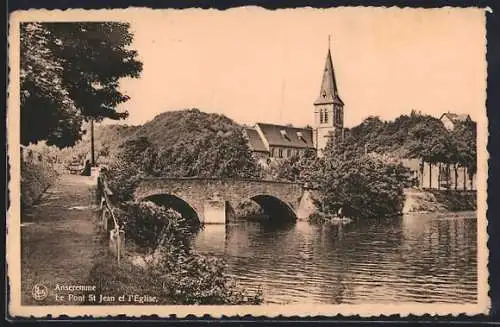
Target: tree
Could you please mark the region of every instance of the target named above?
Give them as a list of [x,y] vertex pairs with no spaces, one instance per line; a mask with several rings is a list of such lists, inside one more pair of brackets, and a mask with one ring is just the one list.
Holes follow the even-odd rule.
[[85,23],[25,23],[21,25],[21,99],[22,143],[27,144],[45,139],[50,144],[54,144],[60,147],[71,146],[82,137],[81,127],[83,120],[92,121],[100,121],[105,118],[120,119],[127,117],[128,112],[118,113],[114,108],[130,98],[119,91],[119,80],[124,77],[137,78],[142,70],[142,63],[136,60],[137,52],[129,48],[133,37],[129,30],[129,24],[113,22],[87,22]]
[[243,134],[242,127],[223,115],[204,113],[197,109],[188,110],[169,111],[159,115],[136,131],[136,136],[145,136],[153,143],[158,153],[158,158],[155,163],[153,174],[157,176],[182,177],[207,177],[228,178],[232,177],[247,178],[256,178],[260,176],[260,169],[253,155]]
[[468,177],[472,186],[472,179],[477,170],[477,143],[476,139],[477,135],[477,124],[473,121],[467,120],[462,122],[457,122],[452,134],[453,139],[457,145],[457,163],[462,167],[464,167],[464,183],[463,188],[466,189],[466,184],[465,168],[468,172]]
[[196,135],[192,133],[185,138],[174,144],[167,144],[161,147],[158,160],[156,166],[155,174],[164,176],[177,177],[193,177],[230,178],[236,177],[243,178],[256,178],[260,176],[260,170],[258,165],[251,152],[240,128],[235,128],[226,132],[220,131],[216,133],[209,133],[206,135]]
[[40,23],[21,24],[20,42],[21,46],[20,94],[21,114],[21,143],[25,145],[46,139],[49,146],[53,144],[60,147],[72,145],[72,140],[78,139],[81,134],[82,117],[69,95],[62,79],[62,60],[54,56],[49,49],[52,36]]
[[322,164],[322,160],[317,157],[316,150],[312,149],[308,149],[301,155],[295,155],[287,159],[274,162],[270,165],[270,177],[274,179],[290,181],[291,182],[301,182],[312,186],[316,185],[321,178]]
[[358,218],[373,217],[379,217],[401,213],[404,200],[404,188],[410,186],[410,177],[409,170],[401,165],[385,162],[372,154],[365,155],[358,152],[342,155],[341,152],[331,151],[324,157],[322,178],[318,180],[319,184],[319,189],[323,197],[324,211],[334,214],[341,206],[347,215]]
[[429,162],[429,186],[432,187],[432,165],[441,162],[447,162],[448,158],[448,154],[447,149],[451,148],[451,143],[449,143],[449,136],[447,131],[444,127],[442,123],[438,120],[429,116],[423,116],[421,121],[413,126],[408,131],[408,142],[405,144],[406,146],[408,156],[412,158],[421,158],[421,174],[423,177],[423,167],[425,162]]
[[128,139],[122,143],[117,151],[112,158],[110,166],[105,170],[105,174],[109,182],[109,186],[113,191],[115,200],[122,202],[132,200],[134,191],[141,179],[146,176],[151,175],[156,158],[156,151],[147,138],[142,137]]

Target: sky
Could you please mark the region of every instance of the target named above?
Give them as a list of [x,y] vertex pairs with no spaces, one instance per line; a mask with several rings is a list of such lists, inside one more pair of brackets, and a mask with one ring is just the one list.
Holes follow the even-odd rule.
[[313,102],[319,94],[323,68],[328,48],[330,46],[340,95],[345,104],[345,123],[347,127],[357,125],[368,116],[379,116],[383,119],[391,119],[415,109],[438,117],[444,112],[469,113],[474,120],[485,115],[485,96],[486,82],[484,9],[432,9],[336,8],[325,10],[307,8],[270,11],[261,8],[249,7],[224,11],[193,9],[189,10],[150,10],[119,18],[129,20],[134,38],[132,48],[136,49],[143,64],[143,71],[139,79],[125,79],[121,81],[121,90],[132,98],[119,109],[130,111],[130,117],[122,123],[135,125],[144,123],[163,111],[197,107],[202,111],[224,114],[239,123],[249,124],[264,122],[304,126],[313,122]]

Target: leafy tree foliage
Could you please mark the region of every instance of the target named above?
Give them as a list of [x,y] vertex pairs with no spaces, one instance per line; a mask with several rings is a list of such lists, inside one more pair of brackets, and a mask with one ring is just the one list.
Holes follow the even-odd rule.
[[404,201],[404,188],[411,186],[410,174],[409,170],[400,164],[388,161],[377,155],[346,152],[342,147],[327,152],[324,158],[324,169],[317,183],[323,198],[325,212],[336,212],[341,206],[346,215],[359,218],[368,217],[378,217],[397,214],[401,212]]
[[[414,158],[421,159],[421,170],[423,174],[424,162],[434,165],[454,165],[455,171],[459,167],[466,167],[471,177],[476,172],[476,124],[470,120],[458,122],[452,131],[448,131],[439,119],[413,111],[408,115],[402,115],[394,120],[386,122],[382,121],[377,117],[369,117],[360,124],[348,131],[346,139],[342,146],[351,153],[358,152],[367,152],[382,153],[394,158]],[[432,175],[428,174],[431,180]]]
[[147,253],[151,253],[157,249],[161,244],[166,243],[174,247],[179,251],[188,251],[191,238],[191,226],[189,226],[188,221],[176,212],[150,202],[133,202],[131,201],[124,204],[124,211],[122,219],[124,223],[126,236],[130,238],[143,250]]
[[216,114],[208,114],[196,109],[174,111],[163,113],[150,122],[144,125],[135,135],[140,136],[145,136],[154,144],[158,152],[151,174],[158,176],[181,177],[207,177],[228,178],[232,177],[249,178],[259,177],[260,173],[259,167],[249,148],[241,127],[225,116]]
[[319,175],[322,168],[322,161],[317,158],[316,151],[311,149],[307,151],[302,155],[295,155],[285,160],[273,161],[267,166],[264,172],[265,178],[270,179],[297,182],[312,183],[320,179]]
[[142,137],[127,140],[121,145],[112,160],[110,165],[106,168],[104,173],[114,194],[114,200],[122,203],[133,199],[133,193],[136,187],[142,178],[150,174],[156,154],[151,144],[147,138]]
[[54,144],[60,146],[72,145],[71,141],[76,139],[80,136],[82,119],[64,84],[62,77],[63,66],[60,58],[55,57],[50,50],[49,45],[52,39],[50,32],[39,23],[32,23],[28,24],[21,24],[21,58],[20,85],[21,93],[20,97],[21,109],[21,143],[25,145],[46,139],[48,144]]
[[455,156],[453,161],[459,165],[467,168],[469,175],[469,179],[472,179],[477,170],[477,143],[476,139],[477,135],[477,124],[473,121],[465,121],[457,124],[451,134],[456,148]]
[[120,78],[127,77],[137,78],[142,69],[142,63],[136,60],[137,52],[128,48],[133,39],[128,24],[112,22],[91,22],[87,23],[22,23],[21,28],[21,140],[23,144],[44,140],[60,147],[70,146],[80,139],[82,134],[81,127],[82,121],[92,119],[99,121],[105,118],[120,119],[127,117],[127,113],[118,113],[114,108],[119,104],[128,100],[128,96],[121,93],[118,88]]

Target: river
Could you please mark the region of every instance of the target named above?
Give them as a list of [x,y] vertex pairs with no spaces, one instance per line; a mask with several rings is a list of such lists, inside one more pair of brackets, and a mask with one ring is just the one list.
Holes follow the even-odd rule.
[[240,286],[249,289],[262,289],[265,303],[287,304],[310,303],[326,304],[363,303],[392,303],[400,301],[427,303],[431,302],[476,303],[477,285],[477,223],[475,211],[444,214],[413,214],[395,218],[354,222],[345,226],[327,225],[314,225],[301,221],[286,225],[272,225],[265,223],[244,221],[223,225],[208,225],[197,235],[194,245],[199,252],[218,256],[225,259],[228,265],[228,272]]

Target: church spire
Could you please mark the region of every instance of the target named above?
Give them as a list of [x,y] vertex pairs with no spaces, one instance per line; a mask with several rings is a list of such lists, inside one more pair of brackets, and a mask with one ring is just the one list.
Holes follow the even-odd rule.
[[335,75],[331,53],[331,37],[329,34],[328,39],[328,50],[327,54],[326,59],[319,96],[315,102],[315,104],[331,104],[335,103],[337,104],[344,105],[338,94],[338,90]]
[[322,74],[322,81],[319,95],[314,103],[314,114],[313,137],[315,147],[318,151],[318,155],[322,155],[322,152],[330,141],[333,145],[343,141],[344,133],[344,104],[340,98],[338,91],[333,64],[331,52],[331,37],[329,34],[328,39],[328,50],[325,65]]

